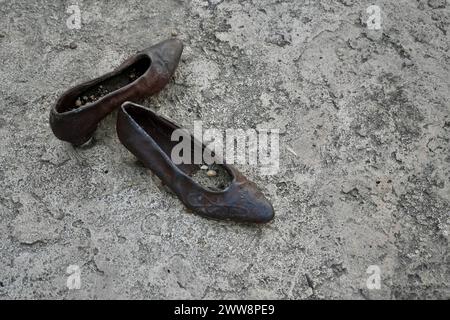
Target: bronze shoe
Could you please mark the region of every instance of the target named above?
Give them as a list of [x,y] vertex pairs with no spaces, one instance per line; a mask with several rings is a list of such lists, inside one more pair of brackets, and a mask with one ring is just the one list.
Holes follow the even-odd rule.
[[106,116],[126,101],[139,101],[145,97],[159,92],[169,81],[177,66],[183,49],[182,41],[174,39],[169,39],[148,48],[134,55],[121,64],[117,69],[98,78],[71,88],[60,97],[52,108],[50,114],[50,125],[55,136],[74,145],[82,145],[90,139],[96,129],[99,122]]
[[[219,191],[207,190],[191,178],[190,174],[198,169],[198,165],[184,163],[177,165],[172,161],[171,156],[172,148],[178,143],[171,140],[172,131],[180,128],[172,122],[156,114],[152,111],[142,106],[126,101],[119,110],[117,121],[117,131],[119,139],[124,146],[130,151],[166,185],[174,192],[187,208],[202,216],[214,219],[231,220],[241,222],[266,223],[273,219],[274,215],[273,207],[258,189],[255,184],[247,179],[236,169],[230,165],[224,164],[220,165],[230,174],[232,181],[226,189]],[[190,136],[192,143],[198,143],[194,137]]]

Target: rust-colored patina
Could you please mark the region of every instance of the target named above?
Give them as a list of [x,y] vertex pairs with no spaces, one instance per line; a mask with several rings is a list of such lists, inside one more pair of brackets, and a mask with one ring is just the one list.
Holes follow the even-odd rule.
[[[171,158],[171,150],[178,143],[171,140],[172,131],[180,128],[172,122],[156,114],[152,111],[142,106],[126,101],[119,110],[117,122],[117,130],[118,136],[123,145],[137,157],[141,162],[158,176],[164,184],[168,186],[189,209],[202,216],[215,219],[230,220],[241,222],[266,223],[273,219],[274,211],[271,204],[258,189],[256,185],[250,181],[231,165],[224,164],[222,165],[232,177],[232,181],[226,189],[221,191],[214,191],[206,189],[197,183],[189,176],[199,166],[192,164],[182,164],[176,165]],[[191,136],[192,141],[196,144],[195,138]]]
[[[181,41],[174,39],[168,39],[144,50],[131,57],[124,62],[115,70],[100,77],[74,87],[65,92],[51,109],[50,116],[50,125],[55,136],[74,145],[81,145],[88,141],[96,129],[99,122],[107,115],[126,101],[138,102],[145,97],[159,92],[169,81],[178,65],[183,48]],[[78,98],[94,88],[100,87],[107,82],[121,76],[125,71],[135,69],[141,75],[131,82],[103,96],[97,101],[73,108]]]

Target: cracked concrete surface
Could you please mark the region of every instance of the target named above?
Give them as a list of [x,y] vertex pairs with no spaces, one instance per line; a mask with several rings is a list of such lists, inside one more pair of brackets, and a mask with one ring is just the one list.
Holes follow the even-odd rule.
[[[201,299],[251,298],[302,299],[340,298],[363,299],[450,298],[448,241],[450,217],[450,107],[449,40],[450,6],[447,0],[358,1],[350,0],[331,1],[271,0],[249,1],[155,1],[38,1],[0,0],[0,83],[0,299],[172,298]],[[201,118],[206,126],[221,128],[256,128],[261,125],[280,129],[280,173],[272,176],[260,176],[256,167],[237,166],[257,183],[273,203],[277,218],[267,226],[252,226],[206,220],[187,212],[175,196],[161,188],[115,137],[115,113],[101,123],[91,147],[77,150],[53,137],[48,124],[49,108],[65,89],[111,70],[131,53],[176,34],[186,45],[175,79],[159,95],[147,100],[146,105],[188,127]],[[68,4],[79,3],[83,22],[80,30],[69,30],[66,25]],[[382,9],[382,30],[368,30],[366,8],[374,3]],[[82,286],[80,290],[67,290],[67,266],[80,265]],[[366,285],[368,266],[377,264],[381,272],[381,290],[369,290]]]

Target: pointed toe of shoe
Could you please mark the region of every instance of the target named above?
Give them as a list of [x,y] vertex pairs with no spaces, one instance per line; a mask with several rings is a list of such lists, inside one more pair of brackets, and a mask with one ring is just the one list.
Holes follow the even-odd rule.
[[248,207],[247,210],[245,219],[247,222],[258,223],[267,223],[274,219],[274,210],[270,202],[265,199],[258,199],[253,201],[253,205]]
[[274,210],[272,205],[260,191],[255,187],[257,186],[250,182],[242,186],[235,189],[231,188],[229,193],[224,199],[224,205],[232,209],[226,213],[230,216],[224,215],[223,218],[229,218],[232,220],[251,223],[258,223],[262,224],[270,222],[275,216]]
[[159,46],[160,55],[164,61],[167,67],[170,74],[173,74],[178,65],[183,49],[183,44],[180,40],[176,39],[168,39],[168,40],[161,42]]
[[274,215],[274,210],[272,206],[269,202],[266,202],[264,205],[260,206],[259,210],[256,212],[255,213],[256,222],[261,223],[267,223],[273,220],[275,213]]

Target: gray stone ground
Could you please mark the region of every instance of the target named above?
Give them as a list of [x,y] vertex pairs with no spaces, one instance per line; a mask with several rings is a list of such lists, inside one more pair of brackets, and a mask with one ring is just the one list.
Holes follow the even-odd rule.
[[[0,299],[34,298],[188,298],[268,298],[297,299],[344,298],[359,299],[450,298],[448,244],[450,216],[450,103],[449,42],[450,4],[444,0],[362,1],[348,0],[332,1],[270,0],[248,1],[155,1],[79,1],[83,22],[80,30],[68,30],[66,8],[77,1],[41,1],[0,0],[0,8],[0,230]],[[251,226],[206,220],[187,212],[175,196],[165,191],[119,142],[115,132],[115,114],[108,117],[96,133],[93,147],[78,150],[52,136],[48,123],[49,108],[65,89],[111,70],[131,53],[175,34],[185,42],[185,50],[173,83],[146,104],[187,127],[199,119],[214,128],[254,128],[262,125],[280,129],[280,172],[273,176],[261,176],[255,167],[237,166],[260,186],[276,207],[276,219],[268,226]],[[382,10],[382,31],[367,30],[367,6],[377,4]],[[66,269],[70,265],[80,265],[82,285],[80,290],[68,290]],[[368,290],[366,283],[368,266],[377,264],[381,272],[381,290]]]

